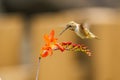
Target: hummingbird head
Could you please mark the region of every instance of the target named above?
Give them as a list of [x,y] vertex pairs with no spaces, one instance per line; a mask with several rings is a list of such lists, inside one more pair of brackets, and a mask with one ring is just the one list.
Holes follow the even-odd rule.
[[72,31],[74,31],[76,27],[77,23],[73,21],[69,22],[66,26],[66,28]]
[[76,22],[72,21],[70,22],[69,22],[66,26],[64,30],[62,30],[62,32],[58,35],[60,35],[68,29],[72,31],[74,31],[76,27],[76,25],[78,25]]

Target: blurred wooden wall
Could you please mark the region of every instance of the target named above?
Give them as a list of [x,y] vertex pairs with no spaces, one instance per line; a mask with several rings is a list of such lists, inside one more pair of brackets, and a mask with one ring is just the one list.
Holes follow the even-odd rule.
[[103,20],[96,22],[98,21],[95,21],[96,23],[94,28],[96,33],[98,33],[98,34],[100,38],[100,40],[98,41],[93,42],[93,47],[95,50],[95,56],[94,60],[95,64],[94,62],[95,68],[95,80],[120,80],[120,75],[119,77],[120,71],[120,67],[119,69],[120,65],[119,62],[120,58],[119,60],[120,54],[120,44],[119,40],[120,42],[120,36],[119,38],[120,32],[120,22],[119,24],[120,19],[120,15],[119,13],[109,12],[109,11],[105,13],[101,16],[100,16],[101,18],[104,14],[105,19],[104,17]]
[[[95,28],[97,33],[98,31],[101,39],[100,41],[95,41],[93,45],[94,45],[95,53],[94,63],[95,69],[95,76],[93,76],[97,79],[95,80],[120,80],[119,73],[120,75],[120,68],[119,70],[120,65],[119,63],[120,51],[119,49],[120,45],[119,40],[120,42],[120,37],[118,37],[120,33],[119,31],[120,29],[120,24],[108,24],[104,25],[101,25]],[[103,27],[100,27],[101,26]]]
[[20,55],[20,51],[19,49],[21,44],[20,44],[22,33],[23,24],[22,19],[19,15],[1,15],[0,18],[0,54],[1,52],[0,59],[1,59],[0,62],[0,66],[5,66],[16,65],[20,63],[20,58],[18,57],[22,55]]
[[3,80],[27,80],[30,76],[28,72],[26,71],[30,68],[26,67],[29,65],[22,64],[22,53],[21,53],[22,40],[24,33],[24,32],[23,28],[25,24],[24,23],[24,19],[22,15],[18,14],[0,14],[0,79]]
[[93,76],[95,80],[120,80],[119,73],[120,75],[120,68],[119,70],[120,65],[119,63],[120,51],[119,46],[120,48],[120,42],[119,44],[120,38],[119,36],[120,32],[120,22],[119,24],[120,18],[120,13],[115,11],[116,10],[107,9],[108,8],[104,9],[92,9],[88,11],[89,17],[92,24],[93,22],[93,26],[92,30],[99,36],[100,40],[93,40],[92,45],[93,45],[92,48],[94,52],[94,57],[93,62],[94,68],[93,70],[94,74]]

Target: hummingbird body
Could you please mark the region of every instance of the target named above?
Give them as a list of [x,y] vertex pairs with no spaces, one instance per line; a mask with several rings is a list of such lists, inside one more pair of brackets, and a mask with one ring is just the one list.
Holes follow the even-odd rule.
[[75,32],[77,36],[78,35],[81,39],[89,39],[96,38],[97,40],[97,37],[92,33],[90,31],[88,27],[89,27],[87,24],[83,23],[79,24],[73,21],[72,21],[68,23],[65,28],[60,34],[60,35],[65,31],[68,29]]
[[77,25],[74,32],[81,38],[84,39],[85,37],[85,35],[80,27],[80,25]]

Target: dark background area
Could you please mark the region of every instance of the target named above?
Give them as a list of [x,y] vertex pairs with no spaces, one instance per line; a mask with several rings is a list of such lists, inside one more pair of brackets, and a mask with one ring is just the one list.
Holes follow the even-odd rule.
[[27,14],[41,13],[44,12],[53,12],[69,9],[74,8],[78,8],[93,7],[103,7],[116,8],[120,7],[120,1],[118,0],[0,0],[0,8],[1,12],[7,12],[5,13],[15,12],[19,12]]

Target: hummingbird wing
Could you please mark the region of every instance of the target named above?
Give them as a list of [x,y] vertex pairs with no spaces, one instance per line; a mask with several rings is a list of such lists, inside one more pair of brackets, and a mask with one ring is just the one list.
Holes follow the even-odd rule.
[[90,31],[89,30],[89,26],[85,23],[81,23],[80,26],[80,31],[84,36],[88,36]]
[[88,29],[89,30],[90,29],[90,25],[86,22],[84,22],[83,25],[83,27]]
[[92,33],[89,28],[91,27],[87,24],[89,23],[83,23],[81,26],[85,35],[86,35],[86,38],[93,38],[100,39]]

